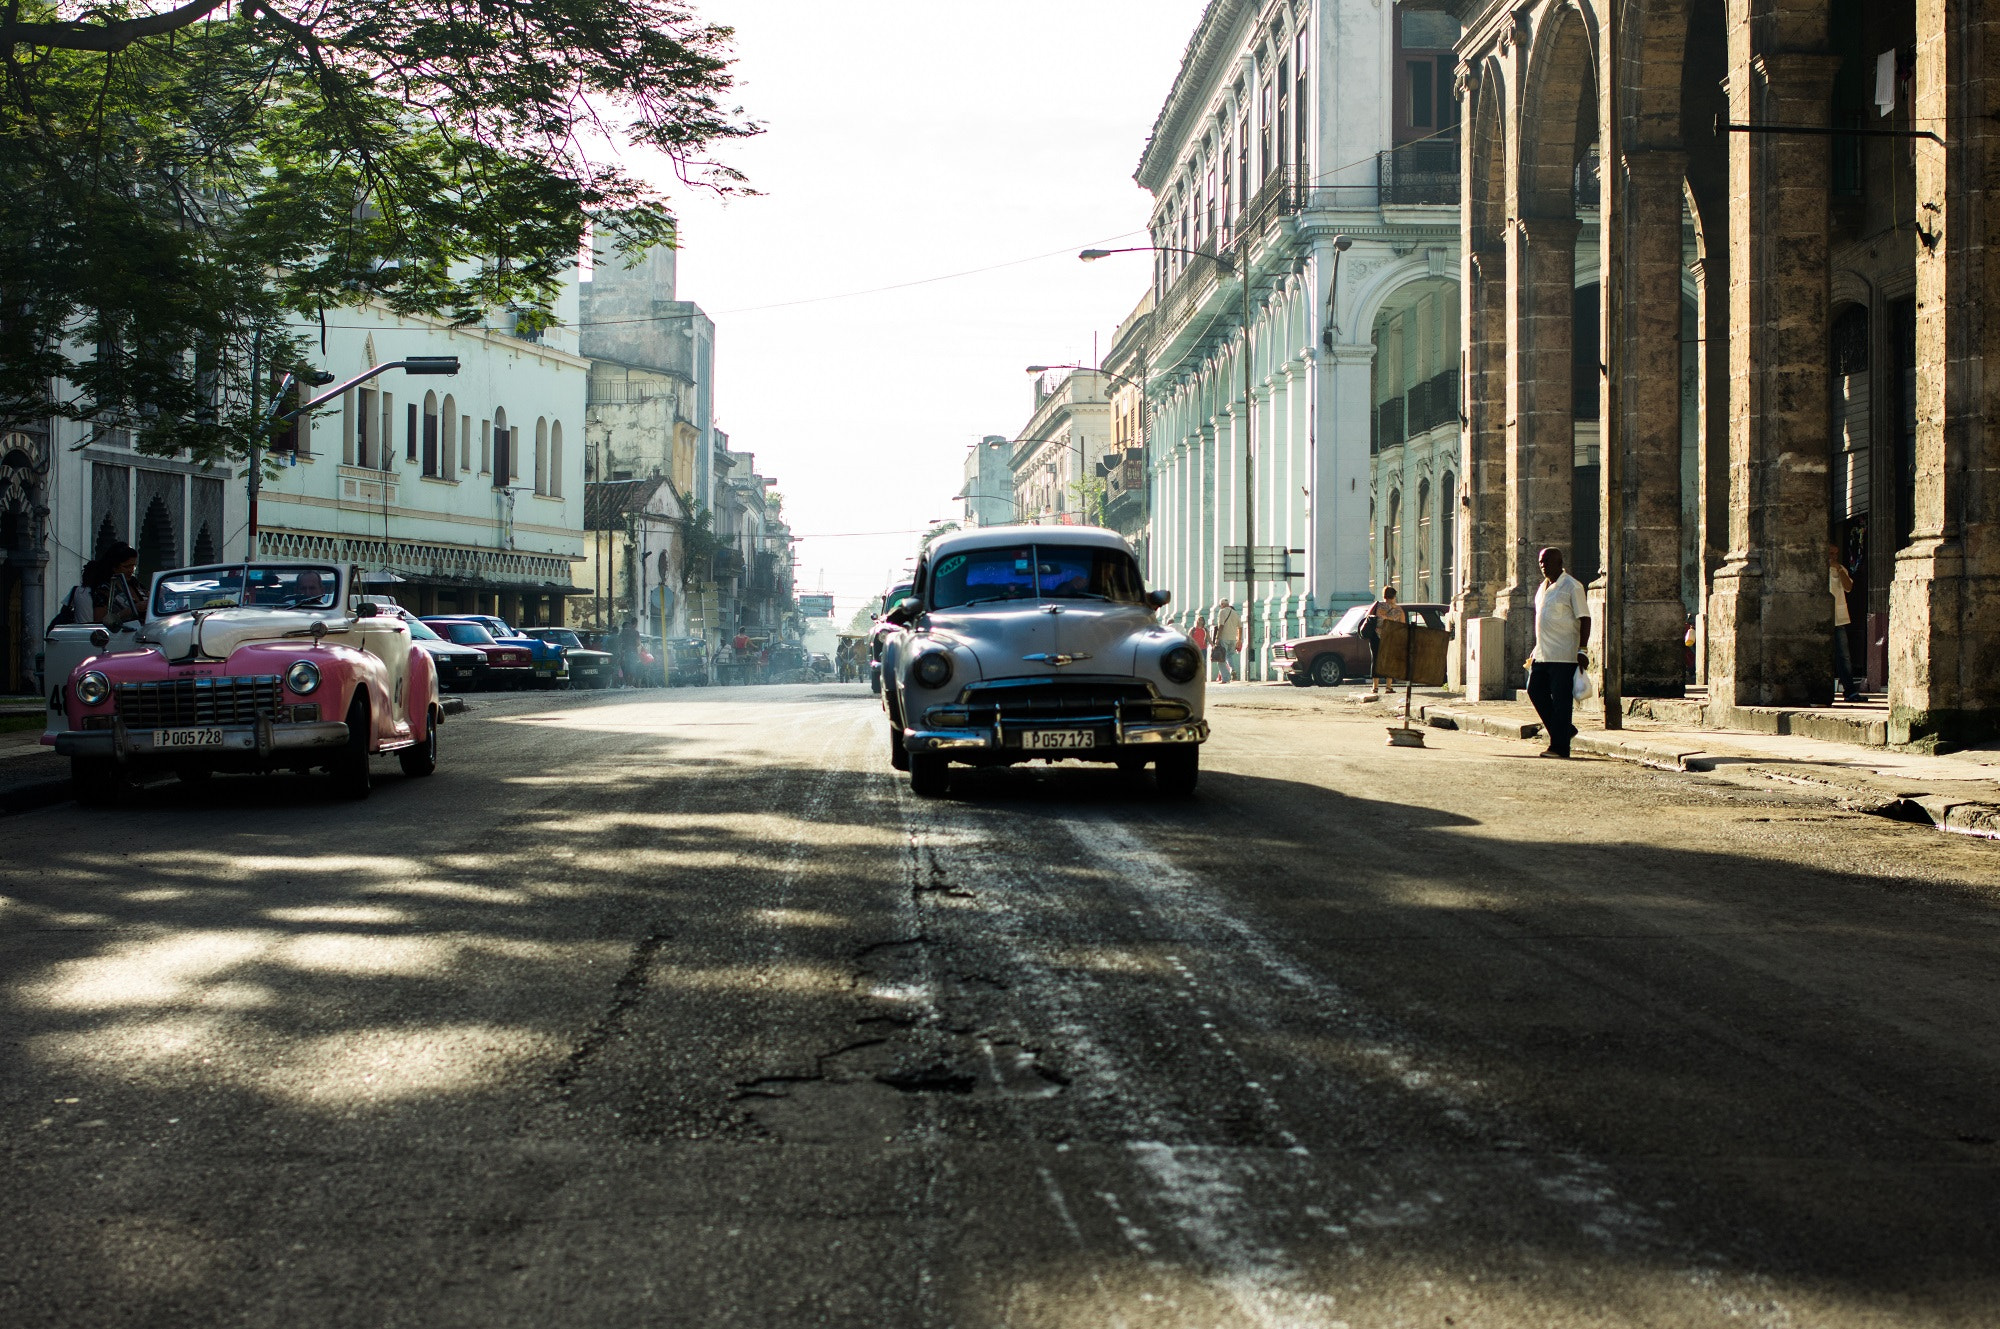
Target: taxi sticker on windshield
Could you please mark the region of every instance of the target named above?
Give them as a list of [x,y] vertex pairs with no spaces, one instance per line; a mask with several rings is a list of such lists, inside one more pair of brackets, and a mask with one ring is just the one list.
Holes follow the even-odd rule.
[[940,567],[937,576],[949,576],[965,565],[968,555],[959,555],[947,559]]

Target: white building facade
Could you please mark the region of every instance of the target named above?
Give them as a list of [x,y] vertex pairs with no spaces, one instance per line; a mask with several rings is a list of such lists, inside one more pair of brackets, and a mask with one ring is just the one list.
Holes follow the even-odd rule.
[[[1270,642],[1320,628],[1343,608],[1372,598],[1380,582],[1371,546],[1382,401],[1410,392],[1403,382],[1378,385],[1378,336],[1415,284],[1431,283],[1453,306],[1459,239],[1450,46],[1423,45],[1458,31],[1442,3],[1394,4],[1363,0],[1213,0],[1199,24],[1135,177],[1153,195],[1154,305],[1147,373],[1150,506],[1149,579],[1175,591],[1175,616],[1188,624],[1225,596],[1246,608],[1246,677],[1263,677]],[[1429,466],[1456,475],[1456,410],[1451,429],[1426,428]],[[1225,566],[1225,549],[1257,548],[1246,566]]]
[[581,593],[574,568],[583,559],[583,430],[589,364],[577,350],[578,295],[573,275],[558,297],[555,327],[517,336],[512,317],[500,312],[484,326],[460,327],[371,305],[328,314],[324,353],[311,358],[338,383],[380,363],[416,356],[457,356],[462,370],[454,377],[416,377],[392,369],[316,412],[310,423],[273,449],[289,463],[261,489],[256,544],[260,556],[337,559],[383,575],[385,592],[418,613],[492,612],[518,624],[561,623],[566,597]]
[[1106,376],[1094,370],[1048,370],[1037,375],[1034,385],[1034,409],[1025,426],[1005,447],[1015,519],[1031,523],[1102,524],[1105,493],[1099,467],[1110,448],[1112,418]]

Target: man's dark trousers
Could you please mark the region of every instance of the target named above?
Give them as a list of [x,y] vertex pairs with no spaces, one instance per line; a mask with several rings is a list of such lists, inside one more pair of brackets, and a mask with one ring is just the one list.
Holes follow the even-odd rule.
[[1572,723],[1574,677],[1578,666],[1574,663],[1545,663],[1537,661],[1532,664],[1528,688],[1530,700],[1542,722],[1550,750],[1565,756],[1569,755],[1571,741],[1578,731]]

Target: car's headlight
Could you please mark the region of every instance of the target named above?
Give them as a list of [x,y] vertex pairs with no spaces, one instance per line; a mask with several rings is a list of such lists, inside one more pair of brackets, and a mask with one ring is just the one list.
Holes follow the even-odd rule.
[[286,683],[289,690],[297,695],[310,695],[320,686],[320,671],[314,663],[304,660],[298,660],[290,666],[286,674]]
[[927,689],[934,689],[944,686],[952,678],[953,669],[950,657],[946,653],[933,650],[920,655],[912,666],[911,677],[916,684]]
[[1202,664],[1200,656],[1193,647],[1185,644],[1170,648],[1161,658],[1160,667],[1164,675],[1173,682],[1184,684],[1193,681],[1201,672]]
[[84,706],[96,706],[101,704],[110,696],[111,686],[109,680],[103,673],[94,670],[86,673],[77,681],[74,689],[77,700]]

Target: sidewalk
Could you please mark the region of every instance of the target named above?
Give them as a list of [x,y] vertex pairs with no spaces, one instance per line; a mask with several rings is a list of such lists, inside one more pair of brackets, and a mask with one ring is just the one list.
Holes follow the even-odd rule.
[[[1817,734],[1869,731],[1868,707],[1841,708],[1827,721],[1799,725],[1790,733],[1760,732],[1746,728],[1697,726],[1705,711],[1700,701],[1637,703],[1616,732],[1603,729],[1601,703],[1596,698],[1577,707],[1574,753],[1627,761],[1669,770],[1705,773],[1746,783],[1778,781],[1814,789],[1842,807],[2000,840],[2000,744],[1940,756],[1896,750],[1869,742],[1843,742]],[[1412,723],[1540,745],[1540,722],[1528,701],[1466,703],[1461,696],[1441,690],[1418,689],[1412,701]],[[1210,688],[1217,704],[1276,705],[1303,701],[1310,710],[1341,708],[1359,715],[1379,714],[1386,726],[1401,715],[1402,692],[1369,701],[1364,687],[1297,689],[1287,684],[1247,684]],[[1763,716],[1749,715],[1750,723],[1768,723]]]

